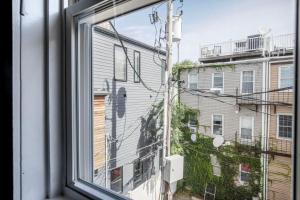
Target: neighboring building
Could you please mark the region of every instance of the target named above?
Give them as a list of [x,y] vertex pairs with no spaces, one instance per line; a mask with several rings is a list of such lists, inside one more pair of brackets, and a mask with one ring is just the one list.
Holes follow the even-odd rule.
[[[160,191],[160,170],[162,151],[162,144],[161,139],[162,133],[158,108],[159,103],[163,100],[163,88],[161,78],[164,71],[163,67],[157,65],[161,63],[157,56],[157,52],[161,58],[165,58],[165,52],[159,51],[150,46],[122,35],[118,37],[111,30],[96,26],[93,30],[92,38],[93,42],[92,51],[93,80],[92,82],[94,90],[94,149],[94,183],[135,198],[142,197],[142,199],[153,199],[152,195],[159,195]],[[126,55],[119,41],[119,38],[123,41],[128,56],[137,73],[134,72],[126,58]],[[161,91],[159,92],[152,91],[152,89]],[[151,106],[155,103],[156,107]]]
[[[293,107],[292,109],[294,94],[294,89],[287,89],[287,90],[269,93],[268,98],[270,102],[281,102],[270,106],[269,111],[270,115],[269,118],[269,140],[268,144],[270,150],[279,152],[282,155],[269,156],[268,179],[268,198],[273,200],[291,199],[292,189],[291,185],[292,167],[291,153],[292,145],[292,139],[293,131],[292,127],[293,121]],[[293,60],[283,60],[279,62],[270,63],[269,67],[270,79],[270,89],[272,90],[280,88],[292,87],[294,84],[294,67]]]
[[[198,119],[199,127],[194,126],[198,123],[189,123],[190,128],[203,134],[212,137],[219,135],[223,136],[227,144],[236,142],[248,145],[260,144],[264,174],[263,192],[268,199],[289,199],[291,192],[291,162],[292,112],[293,89],[281,91],[277,89],[292,86],[293,76],[292,66],[294,37],[293,33],[274,37],[264,37],[260,35],[249,36],[244,40],[232,41],[200,47],[200,65],[180,70],[180,80],[183,80],[179,96],[181,102],[199,111]],[[243,184],[247,179],[247,175],[252,167],[247,163],[241,163],[239,167],[239,183]]]

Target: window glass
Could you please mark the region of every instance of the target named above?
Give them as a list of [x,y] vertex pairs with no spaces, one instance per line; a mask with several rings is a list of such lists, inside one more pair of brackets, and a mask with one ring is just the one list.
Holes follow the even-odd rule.
[[142,173],[143,167],[142,169],[142,164],[139,159],[136,162],[135,160],[134,167],[134,178],[133,183],[135,188],[140,182],[141,184],[142,178]]
[[213,115],[213,134],[217,135],[221,135],[223,134],[222,130],[223,132],[223,116],[221,115]]
[[279,84],[280,82],[279,88],[292,87],[293,85],[293,77],[294,79],[293,74],[294,74],[293,71],[293,67],[291,66],[286,66],[284,67],[280,67],[280,73],[279,78],[280,76]]
[[252,71],[243,71],[242,74],[242,93],[253,93],[254,91],[254,72]]
[[122,192],[123,188],[122,185],[123,187],[123,171],[122,173],[123,168],[121,167],[111,170],[110,174],[111,176],[111,186],[110,184],[111,189],[117,192]]
[[223,89],[223,73],[213,73],[213,88],[218,88]]
[[140,52],[136,51],[134,51],[134,70],[135,68],[134,75],[134,82],[140,82],[140,67],[141,69],[140,62],[141,64]]
[[282,138],[291,138],[292,136],[292,116],[290,115],[279,115],[278,118],[278,136]]
[[117,80],[126,81],[127,77],[127,62],[126,55],[123,48],[119,46],[115,45],[114,52],[115,50],[114,59],[114,64],[115,70],[114,68],[115,74],[115,79]]
[[241,130],[240,137],[243,139],[252,139],[253,123],[253,118],[251,117],[241,117],[241,127],[240,132]]
[[189,89],[198,89],[198,75],[193,73],[190,73],[189,76]]
[[244,182],[248,182],[250,179],[250,174],[251,168],[249,164],[241,164],[240,169],[240,180]]

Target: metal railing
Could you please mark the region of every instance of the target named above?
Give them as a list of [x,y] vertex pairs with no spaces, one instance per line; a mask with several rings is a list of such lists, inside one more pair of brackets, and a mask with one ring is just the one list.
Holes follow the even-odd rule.
[[259,52],[264,50],[270,52],[286,51],[294,48],[295,38],[295,34],[284,34],[282,35],[264,37],[261,35],[255,35],[249,36],[245,39],[241,40],[232,40],[224,42],[211,44],[202,46],[200,46],[200,58],[207,58],[212,57],[232,55],[244,53],[249,52]]
[[241,105],[276,105],[287,106],[291,106],[293,102],[293,93],[291,90],[291,88],[287,88],[277,89],[266,91],[261,90],[260,92],[256,92],[248,94],[242,94],[241,91],[240,92],[238,88],[236,88],[236,104]]
[[[243,151],[247,150],[248,152],[261,153],[280,156],[289,157],[291,156],[292,146],[292,142],[291,140],[283,139],[272,137],[252,136],[251,138],[247,139],[242,138],[238,135],[237,131],[235,134],[234,145],[237,150],[243,150]],[[266,149],[262,149],[261,144],[262,139],[266,141],[267,147]]]

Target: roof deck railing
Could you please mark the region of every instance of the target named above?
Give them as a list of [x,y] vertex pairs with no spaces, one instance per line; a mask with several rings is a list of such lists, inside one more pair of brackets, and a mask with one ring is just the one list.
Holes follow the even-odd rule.
[[232,40],[220,43],[217,43],[208,45],[200,46],[200,58],[208,58],[212,57],[225,56],[254,52],[259,52],[264,50],[270,52],[270,53],[274,52],[290,50],[294,49],[295,38],[295,34],[287,34],[272,36],[265,37],[259,34],[249,36],[245,39],[241,40]]

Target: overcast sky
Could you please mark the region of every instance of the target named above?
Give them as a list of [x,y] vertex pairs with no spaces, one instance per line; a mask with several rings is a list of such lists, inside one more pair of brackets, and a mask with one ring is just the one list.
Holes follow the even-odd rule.
[[[183,29],[180,47],[180,60],[189,59],[195,61],[198,59],[200,45],[220,42],[230,40],[243,39],[252,34],[257,34],[260,27],[271,28],[272,30],[271,34],[275,35],[289,33],[294,33],[295,14],[294,11],[294,0],[184,0],[183,11]],[[118,18],[115,23],[117,28],[120,33],[149,44],[153,45],[154,41],[155,30],[154,26],[150,24],[149,17],[152,7]],[[162,4],[158,9],[160,17],[165,21],[166,9],[166,5]],[[179,4],[177,0],[174,6],[175,11]]]

